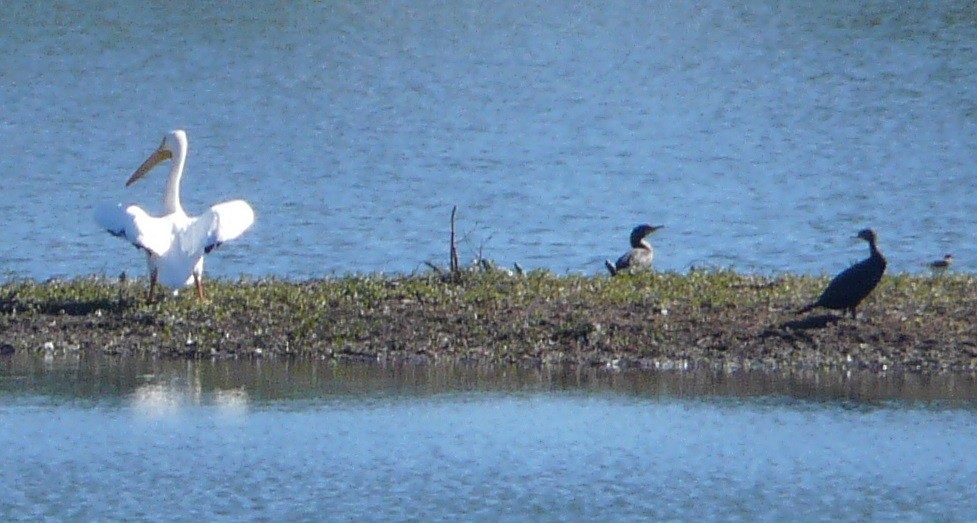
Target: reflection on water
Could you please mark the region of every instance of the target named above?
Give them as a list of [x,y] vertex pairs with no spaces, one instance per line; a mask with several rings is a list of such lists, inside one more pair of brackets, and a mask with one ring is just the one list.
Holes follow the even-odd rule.
[[692,397],[738,397],[783,396],[802,399],[872,402],[894,400],[968,403],[977,399],[977,375],[953,373],[944,374],[882,373],[837,371],[786,370],[770,372],[697,370],[693,371],[658,371],[563,367],[503,367],[459,365],[388,365],[283,359],[186,361],[160,360],[149,357],[116,358],[78,353],[50,360],[20,353],[0,358],[0,394],[41,394],[57,397],[128,397],[148,411],[165,411],[191,405],[212,405],[230,410],[247,408],[252,402],[350,396],[419,395],[473,391],[503,392],[576,391],[643,396]]
[[344,365],[307,361],[163,361],[135,358],[78,357],[48,360],[17,354],[0,360],[0,520],[341,520],[345,521],[438,520],[695,520],[723,518],[749,520],[905,520],[966,519],[977,511],[977,498],[968,494],[977,476],[977,440],[971,436],[977,417],[973,376],[618,372],[605,369]]
[[176,413],[182,408],[189,406],[203,406],[210,405],[216,408],[220,414],[233,417],[247,414],[249,397],[245,389],[215,390],[205,396],[202,392],[199,379],[191,383],[170,381],[166,383],[150,383],[138,386],[131,396],[131,404],[136,412],[151,417],[159,417]]

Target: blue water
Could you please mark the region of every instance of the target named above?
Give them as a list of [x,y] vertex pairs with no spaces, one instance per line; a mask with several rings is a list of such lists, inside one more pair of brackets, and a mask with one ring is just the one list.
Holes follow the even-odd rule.
[[628,230],[640,221],[666,225],[654,238],[658,269],[683,271],[692,266],[732,266],[743,271],[832,273],[866,254],[865,246],[849,238],[862,227],[875,226],[892,271],[921,271],[923,263],[953,251],[961,271],[973,271],[977,181],[971,169],[977,144],[976,15],[969,2],[754,2],[738,3],[579,2],[337,2],[148,4],[106,0],[98,2],[18,2],[4,6],[4,31],[0,31],[0,175],[5,196],[0,201],[0,272],[3,278],[145,273],[143,258],[128,246],[96,229],[90,213],[99,200],[127,201],[158,209],[165,169],[126,190],[122,184],[171,127],[188,130],[191,146],[183,196],[188,210],[195,213],[216,202],[239,197],[251,201],[259,217],[253,230],[209,259],[208,275],[300,278],[359,272],[425,271],[424,261],[447,264],[448,214],[457,204],[462,262],[482,255],[508,265],[592,274],[625,249]]
[[[953,251],[960,271],[974,271],[977,117],[976,13],[967,2],[772,2],[720,3],[439,2],[141,3],[95,1],[4,3],[0,47],[0,217],[0,279],[145,274],[143,256],[95,227],[90,214],[99,201],[128,201],[159,209],[165,170],[127,189],[121,185],[170,128],[186,128],[191,146],[182,200],[192,213],[225,199],[246,198],[258,212],[254,229],[209,257],[208,276],[306,278],[348,273],[425,271],[424,261],[447,264],[448,216],[456,204],[462,261],[483,255],[502,264],[592,274],[623,251],[630,227],[644,221],[667,226],[654,236],[658,269],[680,271],[703,265],[762,272],[832,273],[866,254],[864,245],[849,238],[862,227],[875,226],[892,271],[921,271],[923,263]],[[977,513],[974,385],[968,377],[897,377],[710,375],[489,370],[383,369],[287,363],[19,362],[0,357],[0,516],[1,520],[637,520],[972,520]]]
[[0,519],[7,521],[63,520],[478,521],[792,520],[967,521],[977,512],[972,486],[977,478],[975,380],[958,377],[797,375],[774,377],[669,373],[422,367],[387,367],[281,362],[156,362],[149,360],[38,361],[19,356],[0,360]]

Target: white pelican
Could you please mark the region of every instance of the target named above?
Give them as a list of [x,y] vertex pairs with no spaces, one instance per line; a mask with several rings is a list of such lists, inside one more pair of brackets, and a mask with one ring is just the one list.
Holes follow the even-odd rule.
[[127,181],[126,187],[135,182],[164,160],[173,159],[163,201],[163,216],[153,217],[138,206],[104,205],[95,210],[95,221],[110,233],[127,240],[137,247],[146,251],[150,276],[149,300],[153,299],[154,289],[157,283],[176,289],[194,282],[200,299],[204,299],[202,279],[204,255],[225,242],[236,238],[246,231],[254,222],[254,213],[249,204],[240,199],[215,205],[201,215],[194,217],[187,215],[180,203],[180,185],[188,149],[187,134],[182,130],[175,130],[166,134],[160,146],[141,164]]

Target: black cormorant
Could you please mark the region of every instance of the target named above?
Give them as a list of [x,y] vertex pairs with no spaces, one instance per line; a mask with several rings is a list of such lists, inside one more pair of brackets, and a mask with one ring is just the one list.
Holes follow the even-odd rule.
[[855,264],[837,275],[829,284],[817,301],[799,310],[798,314],[809,311],[816,307],[822,307],[835,310],[847,310],[851,312],[852,318],[856,318],[856,307],[873,291],[880,281],[886,268],[887,262],[876,246],[877,235],[873,229],[864,229],[858,233],[857,237],[867,241],[870,249],[870,257]]
[[646,224],[642,224],[634,228],[631,233],[630,238],[631,250],[623,255],[613,264],[609,260],[605,260],[605,265],[612,276],[617,275],[620,271],[632,269],[647,269],[651,267],[654,253],[652,246],[645,239],[648,235],[664,226],[654,226]]

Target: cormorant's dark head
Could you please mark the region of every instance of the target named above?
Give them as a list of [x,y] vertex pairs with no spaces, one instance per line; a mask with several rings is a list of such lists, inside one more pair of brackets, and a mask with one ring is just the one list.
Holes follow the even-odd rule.
[[634,228],[631,233],[630,238],[632,246],[635,246],[643,240],[646,236],[659,229],[663,228],[663,226],[654,226],[647,224],[643,224]]
[[869,242],[870,243],[875,243],[877,238],[876,232],[872,229],[864,229],[858,232],[857,238],[859,238]]

